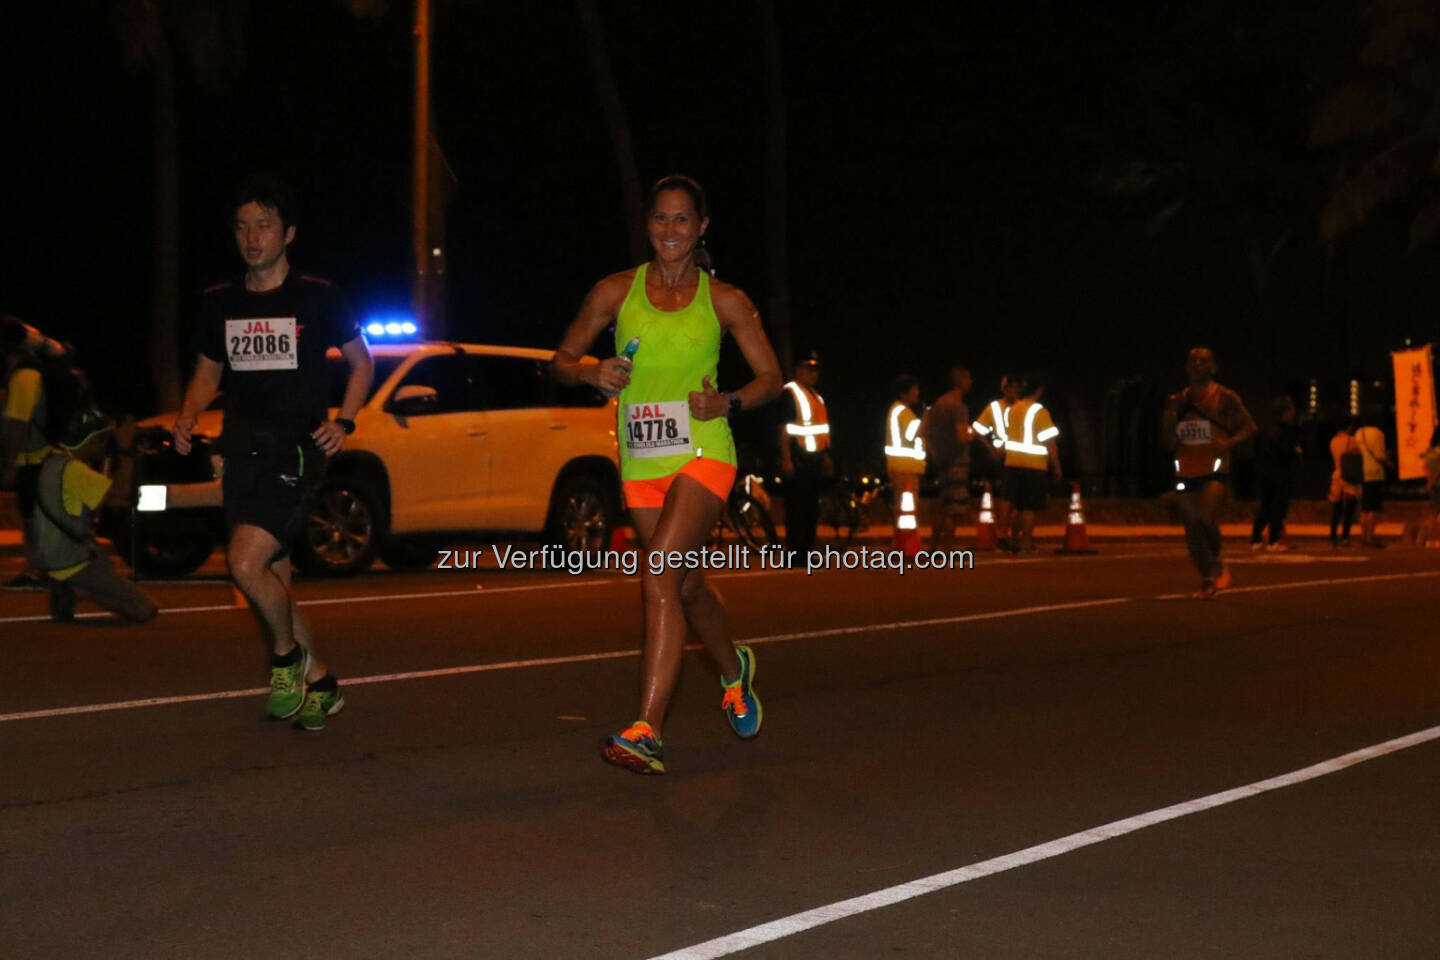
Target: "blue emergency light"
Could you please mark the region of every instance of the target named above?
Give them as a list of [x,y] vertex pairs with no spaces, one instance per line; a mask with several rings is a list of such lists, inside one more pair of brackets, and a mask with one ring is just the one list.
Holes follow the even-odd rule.
[[408,316],[398,315],[396,316],[379,316],[368,319],[363,329],[369,338],[376,340],[397,341],[415,337],[418,333],[418,325]]

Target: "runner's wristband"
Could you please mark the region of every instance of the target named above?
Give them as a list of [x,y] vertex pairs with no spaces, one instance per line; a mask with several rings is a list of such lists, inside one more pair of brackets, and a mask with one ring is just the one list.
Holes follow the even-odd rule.
[[353,434],[356,427],[355,423],[352,419],[340,417],[336,417],[332,421],[341,427],[347,436]]
[[721,394],[727,399],[728,405],[728,411],[727,416],[733,416],[742,411],[742,403],[741,399],[737,393],[730,392],[726,392]]

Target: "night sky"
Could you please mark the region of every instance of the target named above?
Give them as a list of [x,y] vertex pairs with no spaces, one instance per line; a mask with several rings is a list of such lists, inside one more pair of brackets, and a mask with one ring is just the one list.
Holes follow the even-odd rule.
[[[1407,252],[1410,206],[1387,205],[1325,257],[1317,226],[1338,158],[1307,143],[1316,105],[1354,66],[1368,27],[1360,2],[1279,0],[1267,5],[1218,1],[1181,4],[864,5],[778,4],[787,112],[790,286],[795,347],[819,349],[842,452],[874,454],[893,375],[913,371],[932,400],[952,362],[975,370],[978,405],[1004,369],[1048,372],[1052,406],[1103,415],[1106,392],[1123,376],[1175,390],[1186,347],[1201,341],[1218,349],[1222,380],[1242,389],[1253,408],[1316,377],[1334,397],[1348,375],[1388,379],[1388,350],[1438,339],[1432,243]],[[364,316],[408,304],[411,5],[391,2],[378,17],[357,18],[340,2],[251,2],[240,7],[244,36],[218,83],[180,66],[183,301],[237,267],[227,222],[234,185],[247,170],[273,169],[297,183],[302,207],[292,263],[337,278]],[[493,4],[435,0],[434,126],[460,182],[449,212],[450,334],[454,339],[553,346],[594,280],[629,265],[621,183],[573,3]],[[150,80],[126,65],[109,3],[6,4],[2,15],[5,143],[0,306],[78,343],[111,405],[153,413],[147,359],[153,175]],[[694,6],[600,2],[611,60],[630,121],[642,182],[681,170],[710,189],[710,244],[721,275],[766,304],[765,89],[757,9],[751,2]]]

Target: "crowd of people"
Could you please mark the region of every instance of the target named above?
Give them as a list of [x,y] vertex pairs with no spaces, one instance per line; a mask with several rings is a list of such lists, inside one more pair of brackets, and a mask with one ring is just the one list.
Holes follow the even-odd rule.
[[[704,189],[691,178],[671,175],[652,188],[647,222],[651,259],[596,282],[557,348],[551,371],[563,384],[586,384],[618,399],[619,461],[624,502],[644,550],[687,553],[705,546],[735,483],[738,458],[729,419],[784,397],[777,461],[785,480],[787,548],[803,556],[816,546],[820,489],[836,475],[828,410],[820,391],[820,357],[808,352],[785,383],[756,308],[744,291],[713,276],[704,242],[710,218]],[[175,450],[188,454],[199,415],[226,381],[222,481],[229,572],[270,645],[267,715],[306,730],[321,730],[346,702],[291,594],[290,544],[328,459],[343,449],[371,383],[374,362],[346,299],[332,282],[291,268],[288,251],[297,231],[294,194],[278,179],[249,179],[236,196],[232,228],[243,271],[205,291],[196,327],[195,366],[172,430]],[[154,618],[157,609],[132,583],[117,576],[95,541],[90,518],[105,503],[129,504],[133,495],[135,424],[110,420],[93,404],[69,349],[12,316],[0,318],[5,378],[0,486],[17,491],[29,564],[48,592],[55,619],[70,619],[81,595],[135,623]],[[921,479],[929,470],[938,491],[930,517],[934,550],[954,544],[977,491],[992,499],[1001,550],[1034,554],[1036,520],[1062,476],[1057,427],[1039,374],[1002,376],[998,394],[973,417],[966,399],[974,387],[969,370],[956,366],[946,392],[925,408],[914,376],[896,377],[881,442],[893,497],[896,548],[919,550]],[[1174,501],[1200,582],[1196,597],[1211,598],[1231,584],[1219,528],[1236,447],[1254,438],[1260,493],[1250,544],[1257,550],[1286,548],[1286,519],[1303,450],[1294,401],[1280,396],[1260,430],[1238,394],[1217,382],[1214,352],[1196,346],[1185,360],[1186,387],[1167,399],[1162,433],[1174,459]],[[636,719],[605,740],[601,755],[612,764],[640,773],[664,773],[664,719],[676,687],[687,630],[699,636],[719,672],[721,713],[737,736],[753,739],[763,724],[755,651],[732,639],[722,598],[703,570],[646,566],[640,580],[644,641]],[[1347,547],[1358,508],[1362,545],[1384,547],[1376,533],[1389,457],[1383,431],[1373,420],[1348,423],[1331,441],[1331,542]],[[749,380],[728,392],[717,385],[720,345],[728,334],[749,366]],[[342,404],[332,416],[327,408],[325,355],[337,347],[349,370]],[[1440,448],[1432,439],[1427,486],[1440,512]],[[584,357],[609,330],[616,354],[596,364]]]

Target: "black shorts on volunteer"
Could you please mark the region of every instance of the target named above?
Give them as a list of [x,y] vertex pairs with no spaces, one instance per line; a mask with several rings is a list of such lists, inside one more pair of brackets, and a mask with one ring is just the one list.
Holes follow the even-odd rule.
[[310,499],[324,472],[325,456],[312,444],[305,443],[283,451],[231,454],[226,457],[222,480],[222,494],[227,533],[242,524],[259,527],[274,536],[281,546],[272,561],[288,555],[292,542],[299,533]]
[[1384,481],[1371,481],[1362,483],[1361,489],[1360,508],[1363,512],[1378,512],[1382,511]]
[[941,502],[960,503],[969,500],[969,463],[961,463],[948,465],[939,471],[940,496]]
[[1047,471],[1020,467],[1007,467],[1005,471],[1009,497],[1016,510],[1035,511],[1043,510],[1048,505],[1048,490],[1049,476]]

